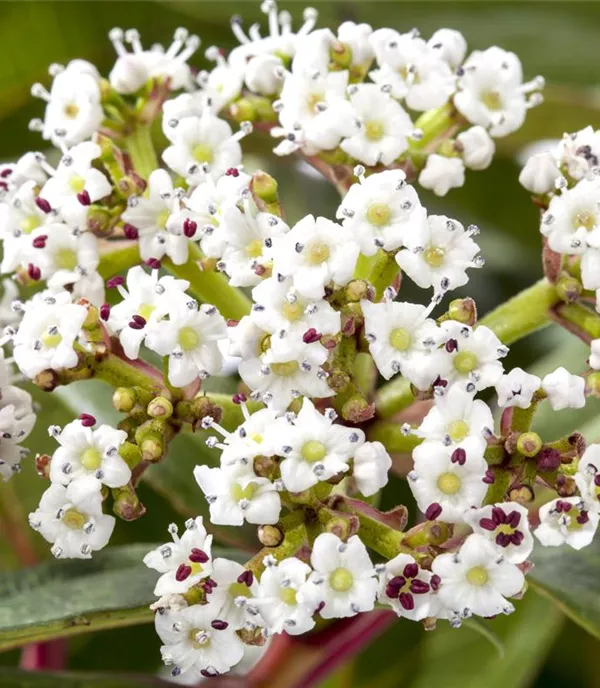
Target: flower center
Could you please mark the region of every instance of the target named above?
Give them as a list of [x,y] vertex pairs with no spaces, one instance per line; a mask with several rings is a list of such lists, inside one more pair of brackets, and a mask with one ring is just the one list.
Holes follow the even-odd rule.
[[472,351],[464,351],[457,353],[453,360],[453,366],[460,374],[468,374],[477,368],[478,364],[477,356]]
[[286,605],[293,606],[297,604],[297,591],[291,588],[280,588],[280,597],[281,601],[285,603]]
[[254,483],[250,482],[244,489],[236,482],[231,486],[230,491],[230,495],[233,500],[237,502],[244,500],[250,501],[258,490],[258,486]]
[[45,348],[50,349],[55,348],[61,343],[62,339],[62,335],[54,328],[52,328],[52,332],[48,331],[41,336],[41,340],[45,347]]
[[297,302],[291,303],[285,302],[282,308],[282,312],[284,316],[288,321],[293,322],[300,319],[304,313],[304,309],[297,299]]
[[311,463],[319,461],[327,454],[327,447],[322,443],[315,440],[311,440],[303,445],[301,452],[301,454],[304,460]]
[[84,190],[85,186],[85,179],[78,175],[73,175],[69,180],[69,186],[74,193],[80,193]]
[[156,307],[152,305],[148,304],[141,304],[138,310],[138,314],[147,321],[148,321],[151,315]]
[[207,649],[210,645],[210,633],[202,629],[194,628],[189,631],[188,636],[190,641],[192,645],[195,649]]
[[499,92],[491,90],[483,92],[480,96],[481,101],[489,110],[496,111],[502,109],[502,102]]
[[243,583],[235,582],[229,586],[228,592],[232,598],[241,597],[249,598],[253,596],[248,586]]
[[191,152],[192,156],[197,162],[202,163],[209,163],[213,161],[214,155],[212,149],[208,144],[198,143],[192,148]]
[[159,228],[164,229],[171,214],[169,210],[166,209],[159,213],[156,219],[156,226]]
[[259,347],[259,354],[263,354],[271,348],[271,335],[266,335],[260,340]]
[[65,105],[63,109],[63,114],[69,119],[74,119],[79,113],[79,107],[74,103],[70,103]]
[[595,228],[596,222],[596,217],[592,212],[588,211],[583,211],[576,214],[573,221],[573,225],[575,229],[578,229],[583,226],[586,230],[590,231]]
[[62,518],[62,523],[69,528],[74,530],[78,530],[82,529],[86,522],[86,516],[79,511],[73,508],[69,508],[71,509],[66,510]]
[[443,493],[447,495],[452,495],[457,493],[461,487],[461,480],[457,475],[451,472],[447,472],[442,474],[438,477],[437,484],[438,489]]
[[337,568],[330,574],[329,581],[330,587],[336,592],[346,592],[353,586],[353,575],[347,568]]
[[365,132],[365,136],[368,140],[373,142],[378,141],[384,136],[384,128],[383,124],[379,121],[375,120],[370,120],[365,123],[364,128]]
[[312,245],[308,251],[307,255],[307,259],[310,265],[318,265],[326,261],[329,257],[330,252],[329,247],[326,243],[322,242],[317,242]]
[[463,420],[455,420],[450,423],[447,427],[447,432],[453,442],[460,442],[468,436],[469,432],[469,427],[467,423]]
[[467,573],[467,580],[471,585],[478,586],[482,586],[486,584],[488,580],[489,576],[487,570],[482,566],[475,566],[470,569]]
[[178,339],[179,344],[184,351],[189,351],[193,350],[198,346],[200,339],[199,335],[194,328],[188,326],[182,328],[179,330]]
[[445,257],[445,251],[443,248],[436,246],[429,246],[424,252],[423,256],[426,263],[435,268],[439,268],[443,265]]
[[259,444],[263,442],[263,436],[257,433],[255,434],[250,435],[250,439]]
[[367,210],[366,216],[369,222],[373,225],[380,227],[388,224],[391,217],[391,209],[387,204],[381,203],[372,203]]
[[262,240],[256,239],[246,246],[246,251],[248,258],[257,258],[262,256],[264,244]]
[[22,219],[19,225],[20,229],[23,233],[28,234],[41,225],[41,221],[39,217],[35,215],[31,215]]
[[73,270],[77,265],[77,256],[74,250],[65,248],[57,251],[54,256],[55,263],[58,269]]
[[398,351],[406,351],[410,347],[412,338],[410,333],[407,329],[403,328],[394,328],[390,333],[389,338],[389,342],[392,347]]
[[308,109],[311,113],[317,113],[317,104],[324,101],[324,94],[319,92],[320,93],[314,92],[316,93],[311,93],[307,96],[306,100],[306,104]]
[[94,471],[98,469],[100,465],[102,460],[102,455],[95,447],[91,447],[85,450],[81,456],[81,463],[84,468],[89,471]]
[[299,368],[299,365],[297,361],[289,361],[287,362],[273,363],[269,365],[271,369],[276,375],[284,377],[290,377],[296,374]]

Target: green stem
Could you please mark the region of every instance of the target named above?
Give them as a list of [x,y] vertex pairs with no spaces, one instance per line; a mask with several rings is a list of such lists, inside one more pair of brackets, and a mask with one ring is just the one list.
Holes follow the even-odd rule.
[[125,141],[127,150],[130,154],[132,163],[135,170],[138,175],[147,180],[152,172],[157,169],[159,165],[152,140],[151,131],[151,127],[146,125],[138,124],[130,135]]
[[585,342],[589,344],[592,340],[600,338],[600,316],[586,307],[578,303],[561,303],[554,308],[552,316],[559,324],[577,336]]
[[368,437],[369,441],[378,441],[382,443],[390,453],[412,453],[413,449],[422,442],[422,438],[418,437],[415,434],[405,435],[401,432],[401,427],[399,423],[388,421],[378,421],[368,428]]
[[399,267],[395,260],[395,255],[391,253],[381,250],[378,255],[369,278],[369,279],[376,291],[376,301],[382,298],[384,290],[391,285],[398,273]]
[[105,280],[136,265],[140,264],[141,260],[137,242],[133,243],[127,242],[126,246],[122,247],[120,242],[115,244],[115,249],[109,252],[102,254],[98,269],[100,276]]
[[375,405],[378,416],[382,418],[388,418],[411,405],[415,398],[411,388],[410,382],[405,378],[398,376],[397,378],[378,389],[375,396]]
[[146,364],[143,369],[127,362],[113,354],[110,354],[106,357],[94,364],[95,377],[103,380],[114,387],[141,387],[148,389],[162,387],[164,383],[162,377],[159,372]]
[[187,262],[182,265],[176,265],[169,259],[165,259],[161,262],[167,270],[179,278],[187,280],[190,284],[189,291],[195,298],[202,302],[214,305],[224,317],[238,320],[250,312],[251,303],[247,296],[240,290],[229,285],[227,278],[220,273],[201,270],[196,261],[202,258],[198,247],[190,242],[190,256]]

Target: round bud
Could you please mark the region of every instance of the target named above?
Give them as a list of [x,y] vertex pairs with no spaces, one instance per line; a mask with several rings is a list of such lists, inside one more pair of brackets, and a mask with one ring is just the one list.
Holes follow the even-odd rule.
[[120,387],[115,390],[112,399],[113,405],[116,410],[123,413],[127,413],[131,411],[135,405],[137,399],[137,395],[133,389],[124,387]]
[[525,432],[518,437],[517,444],[517,450],[523,455],[527,457],[532,457],[537,455],[542,448],[542,441],[539,435],[534,432]]
[[509,495],[509,500],[514,501],[522,505],[526,505],[532,502],[535,497],[533,489],[528,485],[520,485],[510,490]]
[[575,302],[581,294],[582,288],[580,281],[573,277],[569,277],[565,276],[565,277],[560,278],[556,286],[557,294],[561,300],[567,303]]
[[167,419],[173,414],[173,405],[167,398],[160,396],[151,400],[147,408],[147,412],[150,417]]
[[281,530],[277,527],[273,525],[263,525],[258,528],[258,538],[261,544],[266,547],[276,547],[280,545],[283,540],[284,536]]
[[477,310],[476,305],[473,299],[468,297],[463,299],[456,299],[450,302],[448,312],[449,318],[465,324],[471,326],[475,325],[477,318]]

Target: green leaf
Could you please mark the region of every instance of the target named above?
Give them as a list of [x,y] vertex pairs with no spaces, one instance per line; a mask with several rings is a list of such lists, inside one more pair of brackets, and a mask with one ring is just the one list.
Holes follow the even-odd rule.
[[597,538],[591,545],[579,551],[574,550],[567,546],[557,548],[537,546],[534,550],[532,558],[535,565],[528,577],[531,586],[541,594],[553,600],[564,613],[593,636],[600,639],[600,542]]
[[173,685],[152,676],[144,676],[113,674],[82,673],[78,672],[36,673],[7,668],[0,670],[0,684],[4,688],[146,688],[167,688]]

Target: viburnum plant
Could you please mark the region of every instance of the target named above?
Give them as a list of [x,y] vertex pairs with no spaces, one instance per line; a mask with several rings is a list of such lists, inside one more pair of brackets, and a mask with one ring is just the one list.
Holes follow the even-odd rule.
[[[170,47],[145,49],[136,30],[110,32],[118,58],[107,79],[82,59],[51,67],[52,84],[31,89],[46,102],[44,118],[30,123],[58,152],[56,159],[32,152],[0,168],[2,272],[8,275],[1,312],[9,357],[1,364],[1,478],[18,474],[35,416],[30,395],[12,383],[27,378],[49,393],[59,386],[96,377],[114,386],[113,406],[124,415],[116,429],[85,412],[64,427],[51,426],[49,452],[36,458],[38,472],[50,483],[29,523],[49,543],[54,557],[86,559],[108,544],[117,520],[148,518],[135,490],[149,465],[178,458],[168,455],[169,443],[179,432],[205,432],[216,465],[197,465],[192,476],[210,509],[210,525],[199,517],[168,528],[172,540],[147,554],[143,562],[156,572],[156,628],[171,676],[187,683],[226,672],[241,661],[249,646],[265,646],[270,635],[307,633],[320,620],[352,616],[383,606],[432,630],[439,619],[456,627],[472,615],[490,617],[515,611],[511,600],[524,594],[533,546],[582,548],[592,542],[600,516],[600,449],[577,433],[549,442],[530,429],[537,406],[581,408],[600,388],[600,317],[593,312],[600,283],[600,134],[590,127],[564,138],[557,150],[532,157],[519,177],[539,208],[545,278],[480,320],[474,298],[450,297],[484,261],[476,241],[479,229],[443,215],[430,215],[419,199],[416,183],[440,196],[465,183],[465,171],[487,169],[495,153],[494,139],[519,129],[529,108],[541,102],[542,77],[525,82],[519,57],[496,46],[470,53],[460,32],[442,28],[426,41],[415,29],[406,33],[345,22],[336,31],[316,29],[317,11],[307,8],[301,28],[293,28],[289,14],[267,0],[268,35],[234,17],[231,28],[241,44],[227,56],[214,46],[204,52],[213,67],[199,72],[189,65],[201,41],[179,28]],[[278,139],[274,154],[297,156],[320,172],[342,194],[336,217],[286,218],[273,176],[243,168],[242,139],[265,131]],[[580,377],[560,368],[543,378],[502,365],[510,344],[544,324],[550,317],[590,345],[589,369]],[[246,563],[211,557],[211,525],[238,526],[255,524],[261,550]],[[396,453],[413,452],[407,480],[415,502],[383,513],[376,507]],[[234,363],[241,379],[235,396],[203,391],[204,379],[221,371]],[[402,281],[409,279],[423,290],[423,304],[402,301]],[[22,287],[33,296],[19,301]]]

